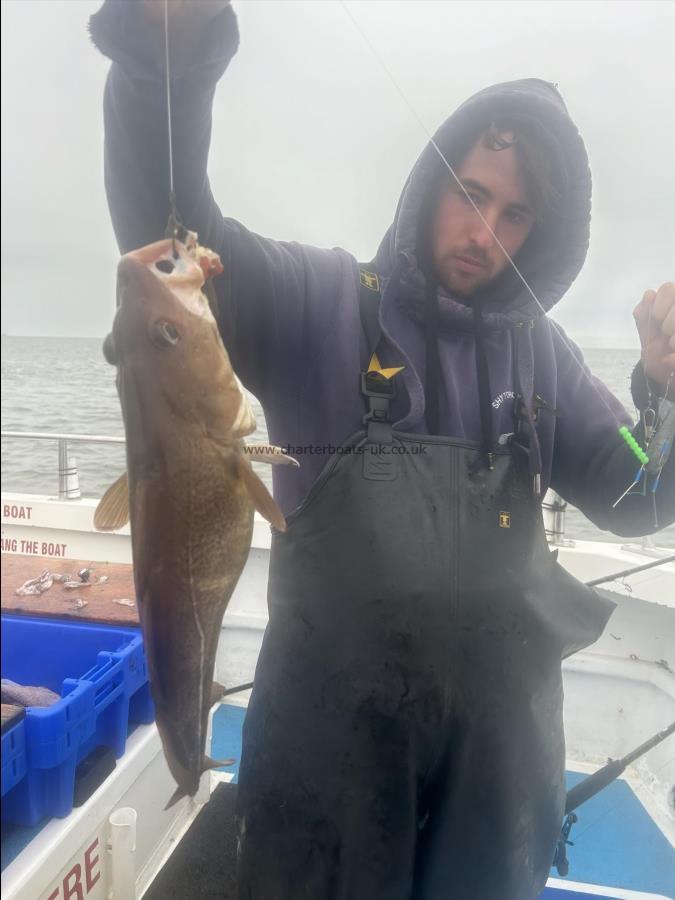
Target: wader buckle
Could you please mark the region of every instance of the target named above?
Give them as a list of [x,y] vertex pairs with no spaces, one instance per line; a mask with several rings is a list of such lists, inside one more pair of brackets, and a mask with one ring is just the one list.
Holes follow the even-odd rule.
[[386,378],[378,372],[361,372],[361,390],[363,394],[369,397],[379,397],[391,399],[395,396],[396,392],[394,381]]
[[377,372],[366,372],[361,374],[361,391],[368,398],[369,410],[364,416],[362,421],[365,425],[372,421],[384,423],[388,422],[390,400],[395,396],[395,386],[392,380],[387,379]]

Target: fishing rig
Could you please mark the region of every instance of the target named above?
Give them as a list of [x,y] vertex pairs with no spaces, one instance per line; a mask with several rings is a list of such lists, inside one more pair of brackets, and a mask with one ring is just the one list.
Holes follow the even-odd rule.
[[675,377],[675,373],[671,373],[662,398],[651,400],[649,405],[641,414],[644,432],[645,449],[643,450],[625,425],[618,430],[640,464],[634,479],[613,504],[614,509],[624,498],[632,494],[651,495],[654,527],[659,527],[656,503],[656,493],[664,466],[671,452],[675,438],[675,401],[668,399],[671,385]]

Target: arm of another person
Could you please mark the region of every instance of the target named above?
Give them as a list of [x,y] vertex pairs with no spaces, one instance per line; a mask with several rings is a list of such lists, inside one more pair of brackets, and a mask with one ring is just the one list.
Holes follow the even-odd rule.
[[551,484],[552,489],[578,508],[600,528],[622,536],[631,537],[651,534],[675,522],[675,452],[664,466],[656,494],[632,492],[614,507],[615,503],[636,477],[641,465],[618,432],[620,425],[628,425],[640,445],[644,448],[644,431],[642,421],[633,428],[631,418],[618,400],[585,364],[581,350],[566,337],[566,344],[554,328],[553,334],[558,368],[557,418]]
[[[169,0],[174,182],[177,205],[185,226],[199,234],[200,243],[219,253],[226,271],[215,280],[221,332],[233,364],[244,384],[264,403],[283,373],[293,373],[293,363],[308,352],[308,343],[330,313],[330,305],[351,268],[348,254],[262,238],[232,219],[224,218],[213,196],[207,173],[212,123],[212,107],[217,83],[238,49],[239,35],[235,13],[225,0]],[[112,60],[104,96],[105,153],[105,183],[112,221],[120,249],[123,253],[163,238],[169,214],[169,167],[164,46],[164,2],[158,0],[107,0],[91,20],[90,31],[95,45]],[[321,300],[309,304],[310,295]]]

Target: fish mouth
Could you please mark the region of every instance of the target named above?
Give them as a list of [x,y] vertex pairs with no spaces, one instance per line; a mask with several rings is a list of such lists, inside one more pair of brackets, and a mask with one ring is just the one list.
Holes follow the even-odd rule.
[[174,309],[174,315],[182,315],[184,311],[202,317],[209,316],[208,302],[202,293],[204,278],[203,268],[191,255],[186,247],[178,242],[174,245],[171,239],[167,239],[124,255],[119,262],[117,271],[118,293],[121,306],[131,303],[140,303],[157,311]]

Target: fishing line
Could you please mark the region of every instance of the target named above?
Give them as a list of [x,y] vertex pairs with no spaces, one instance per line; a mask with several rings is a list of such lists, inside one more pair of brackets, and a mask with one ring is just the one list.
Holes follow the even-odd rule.
[[169,167],[169,177],[170,193],[174,195],[173,151],[172,128],[171,90],[170,83],[170,65],[169,42],[168,7],[168,0],[164,0],[165,61],[166,92],[168,143]]
[[557,323],[548,317],[547,312],[537,297],[518,267],[479,210],[419,115],[410,102],[383,59],[350,11],[343,0],[338,0],[340,5],[381,66],[397,92],[433,147],[459,187],[520,279],[541,312],[558,334],[562,342],[568,350],[572,358],[601,401],[608,411],[619,429],[623,426],[617,415],[611,407],[594,382],[592,376],[577,356],[562,330]]
[[170,213],[166,231],[167,235],[172,238],[174,259],[178,257],[175,244],[177,236],[182,225],[182,221],[177,209],[174,186],[173,146],[170,65],[169,42],[168,0],[164,0],[165,61],[166,98],[169,167],[169,197]]

